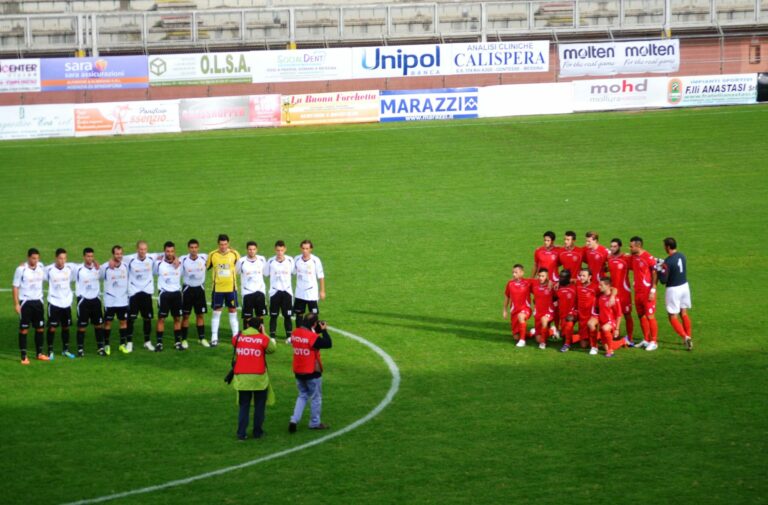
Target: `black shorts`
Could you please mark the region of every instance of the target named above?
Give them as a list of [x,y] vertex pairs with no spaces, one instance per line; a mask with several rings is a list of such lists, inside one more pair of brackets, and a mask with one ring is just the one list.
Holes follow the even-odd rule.
[[274,317],[281,313],[282,313],[283,317],[292,317],[292,297],[287,291],[278,291],[270,297],[269,312],[270,316]]
[[308,313],[319,314],[318,300],[305,300],[296,298],[294,302],[294,313],[297,315],[303,315],[308,307]]
[[101,302],[98,298],[88,299],[80,297],[77,304],[77,321],[78,327],[84,328],[88,326],[89,322],[94,325],[101,325],[104,321]]
[[36,300],[28,300],[21,302],[21,307],[19,329],[27,329],[31,327],[39,329],[44,327],[44,310],[42,301]]
[[129,298],[129,318],[133,320],[137,319],[140,313],[143,319],[153,319],[153,308],[152,295],[145,292],[139,292]]
[[182,313],[186,316],[190,315],[193,309],[198,315],[207,313],[206,297],[204,289],[202,286],[184,286],[182,293]]
[[104,316],[105,321],[111,321],[116,318],[121,321],[124,321],[128,319],[129,306],[123,306],[121,307],[105,307],[105,311]]
[[243,303],[242,314],[244,318],[249,318],[255,316],[262,317],[266,315],[267,311],[265,294],[261,292],[255,292],[243,296]]
[[59,307],[49,304],[48,307],[48,328],[61,326],[67,328],[72,325],[71,307]]
[[166,318],[169,315],[175,318],[182,316],[182,295],[180,291],[175,291],[173,292],[161,292],[158,301],[158,317],[162,319]]

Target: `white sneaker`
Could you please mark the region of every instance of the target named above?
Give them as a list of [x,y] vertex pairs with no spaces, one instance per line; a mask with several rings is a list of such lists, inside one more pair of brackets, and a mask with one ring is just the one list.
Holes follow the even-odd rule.
[[131,342],[127,342],[125,348],[126,346],[126,353],[130,353],[133,352],[133,343]]
[[546,348],[546,343],[542,343],[544,342],[540,343],[538,347],[540,348],[538,349],[545,350]]
[[531,337],[535,336],[536,332],[536,330],[535,328],[531,328],[529,331],[529,334]]
[[206,348],[212,347],[211,346],[207,339],[204,338],[199,340],[200,345]]
[[189,347],[188,342],[186,339],[183,339],[181,342],[181,344],[182,348],[186,350]]
[[686,348],[688,351],[692,351],[693,347],[693,343],[691,337],[685,337],[685,344]]
[[654,351],[658,349],[658,344],[655,342],[649,342],[645,349],[647,351]]
[[591,347],[589,353],[589,355],[597,355],[598,353],[598,348],[596,347]]
[[646,348],[649,344],[649,342],[645,340],[644,340],[637,344],[635,344],[635,347],[640,348]]
[[525,339],[519,339],[516,345],[516,347],[525,347],[526,343]]
[[143,346],[146,350],[154,352],[155,351],[155,347],[150,341],[146,341],[143,345]]
[[214,347],[218,346],[218,339],[216,338],[212,338],[210,342],[210,347]]

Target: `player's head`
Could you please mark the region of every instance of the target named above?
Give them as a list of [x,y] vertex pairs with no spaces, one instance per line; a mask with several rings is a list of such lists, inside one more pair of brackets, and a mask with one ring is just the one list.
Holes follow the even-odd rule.
[[27,259],[29,266],[33,267],[36,266],[39,260],[39,253],[38,249],[34,248],[30,248],[27,252]]
[[669,253],[672,251],[676,251],[677,249],[677,244],[676,240],[672,237],[668,237],[663,240],[664,247],[666,252]]
[[588,285],[591,281],[591,273],[588,268],[583,268],[579,271],[578,278],[579,282],[583,285]]
[[546,231],[543,235],[543,242],[545,247],[551,247],[554,243],[556,236],[554,232],[552,231]]
[[304,239],[300,244],[300,248],[302,252],[302,256],[306,258],[309,258],[313,250],[313,244],[311,240],[307,239]]
[[147,253],[148,249],[148,245],[146,241],[142,240],[141,240],[136,243],[136,250],[139,256],[143,258]]
[[317,324],[318,319],[318,315],[310,312],[309,314],[305,315],[302,319],[302,326],[306,328],[311,329]]
[[600,291],[605,294],[609,294],[611,291],[612,283],[610,277],[604,277],[600,279],[599,284]]
[[229,247],[229,242],[230,240],[227,234],[219,234],[217,240],[219,252],[223,253],[227,252]]
[[248,257],[253,258],[256,256],[258,249],[258,244],[254,241],[248,241],[246,245],[246,249]]
[[538,273],[537,276],[537,280],[538,280],[540,284],[546,284],[548,279],[548,270],[545,268],[541,268]]
[[189,240],[187,244],[188,248],[188,252],[193,255],[197,255],[199,251],[199,242],[198,240],[193,238]]
[[643,249],[643,239],[638,236],[633,236],[630,240],[630,252],[635,255],[641,253]]
[[175,256],[175,246],[174,242],[170,241],[166,241],[164,244],[164,252],[167,259],[173,259]]
[[253,316],[255,317],[251,317],[248,321],[248,326],[259,331],[263,333],[264,330],[263,325],[263,321],[262,317],[258,316]]
[[67,260],[67,251],[63,248],[57,248],[55,251],[55,257],[56,261],[55,262],[58,267],[62,267],[66,264]]
[[275,243],[274,247],[275,253],[276,251],[277,256],[282,258],[286,251],[286,246],[284,241],[282,240],[277,240]]
[[623,244],[620,238],[612,238],[610,244],[610,250],[611,254],[616,255],[618,255],[620,252]]
[[562,286],[566,286],[570,284],[571,278],[571,274],[570,270],[566,269],[562,269],[560,272],[559,277],[559,285]]
[[585,235],[585,245],[591,249],[597,247],[599,240],[599,234],[594,231],[588,231]]
[[514,280],[518,280],[524,277],[524,268],[522,264],[514,264],[512,272]]
[[93,248],[89,247],[87,247],[83,249],[83,258],[84,262],[88,265],[92,264],[94,260],[94,252]]
[[123,254],[123,250],[122,246],[118,245],[114,245],[111,250],[112,255],[114,260],[118,262],[122,261]]
[[564,243],[566,247],[571,247],[575,245],[576,237],[576,233],[570,230],[565,232],[564,237]]

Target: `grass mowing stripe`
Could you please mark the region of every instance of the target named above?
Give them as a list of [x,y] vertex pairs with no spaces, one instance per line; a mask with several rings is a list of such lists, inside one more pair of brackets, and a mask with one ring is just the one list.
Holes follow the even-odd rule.
[[329,329],[368,347],[381,357],[386,364],[392,377],[390,387],[385,396],[377,406],[363,417],[339,430],[296,447],[271,454],[243,463],[223,468],[184,479],[180,479],[157,485],[90,499],[86,499],[74,502],[70,502],[64,505],[81,505],[104,502],[132,496],[150,493],[161,490],[185,485],[200,480],[209,478],[252,466],[272,460],[313,447],[343,435],[370,421],[383,411],[392,401],[399,390],[400,382],[400,374],[398,366],[389,354],[377,345],[355,334],[330,326]]

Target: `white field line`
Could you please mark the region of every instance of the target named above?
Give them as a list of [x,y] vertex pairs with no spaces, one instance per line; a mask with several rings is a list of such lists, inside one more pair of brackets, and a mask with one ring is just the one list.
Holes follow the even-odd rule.
[[359,336],[337,328],[329,327],[333,331],[368,347],[381,357],[386,364],[392,377],[389,390],[379,404],[365,416],[338,430],[304,444],[277,452],[235,465],[222,468],[197,475],[160,484],[113,494],[71,502],[63,505],[75,505],[99,503],[186,485],[196,481],[213,477],[249,467],[298,452],[308,448],[322,444],[347,433],[370,421],[382,412],[392,401],[399,389],[400,381],[400,374],[399,369],[393,358],[377,345]]

